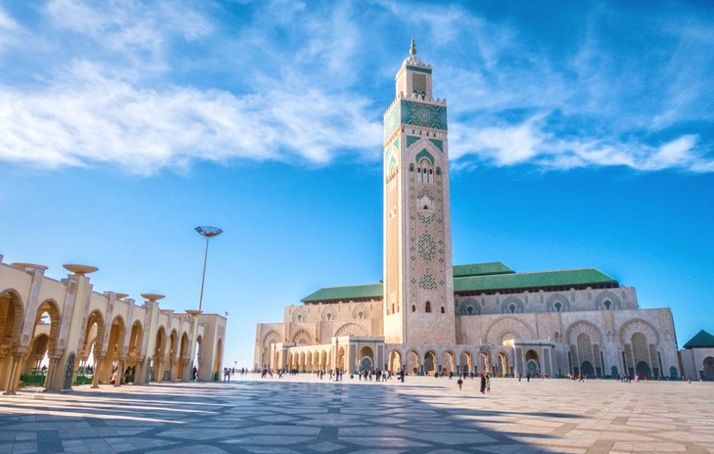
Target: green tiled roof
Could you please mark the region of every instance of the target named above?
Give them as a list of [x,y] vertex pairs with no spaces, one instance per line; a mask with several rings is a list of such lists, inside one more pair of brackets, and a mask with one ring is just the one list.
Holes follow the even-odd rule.
[[576,286],[610,284],[617,284],[616,280],[595,269],[575,269],[544,272],[524,273],[516,273],[482,276],[462,277],[454,279],[454,293],[520,289],[553,287]]
[[[582,269],[527,273],[517,273],[500,262],[486,263],[454,266],[454,293],[479,292],[538,288],[598,285],[618,285],[616,280],[595,269]],[[305,303],[325,301],[346,301],[358,299],[379,299],[383,297],[383,287],[382,283],[373,284],[322,288],[300,300]]]
[[381,298],[383,294],[383,287],[381,283],[373,284],[322,288],[302,299],[301,302],[312,302],[330,300],[351,300],[361,298]]
[[461,265],[457,265],[453,266],[453,278],[472,276],[493,275],[514,273],[516,272],[500,262],[489,262],[485,263],[481,263]]
[[714,335],[704,330],[702,330],[697,334],[685,344],[683,348],[687,349],[696,348],[714,348]]

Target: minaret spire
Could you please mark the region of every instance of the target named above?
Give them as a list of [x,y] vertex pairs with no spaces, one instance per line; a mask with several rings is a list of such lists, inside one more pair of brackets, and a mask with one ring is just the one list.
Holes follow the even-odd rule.
[[415,41],[413,36],[412,36],[410,44],[409,54],[413,57],[416,56],[417,52]]

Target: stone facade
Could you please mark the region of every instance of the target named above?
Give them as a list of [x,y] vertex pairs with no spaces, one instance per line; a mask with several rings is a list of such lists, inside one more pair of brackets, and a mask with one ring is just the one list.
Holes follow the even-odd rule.
[[152,380],[189,380],[193,366],[197,366],[199,379],[210,380],[221,367],[227,319],[216,314],[182,313],[160,309],[158,301],[163,295],[142,294],[146,301],[141,306],[125,294],[114,292],[95,293],[88,275],[97,268],[80,265],[64,265],[70,274],[60,281],[45,276],[46,266],[24,263],[4,264],[0,255],[0,385],[10,395],[19,386],[21,377],[36,368],[44,358],[49,357],[43,386],[50,391],[70,389],[81,365],[93,368],[93,386],[112,381],[114,370],[124,371],[129,367],[133,372],[133,383],[145,384]]
[[432,68],[417,57],[413,41],[409,57],[404,60],[396,78],[396,98],[384,116],[384,283],[363,286],[323,289],[304,299],[304,305],[286,307],[284,322],[257,325],[254,367],[286,368],[307,371],[339,368],[352,371],[367,368],[402,370],[415,374],[433,374],[440,371],[488,372],[498,376],[583,374],[594,378],[624,374],[650,378],[680,376],[672,316],[669,309],[640,309],[634,288],[624,286],[594,269],[536,273],[516,273],[501,263],[468,265],[459,269],[452,267],[446,101],[432,97]]

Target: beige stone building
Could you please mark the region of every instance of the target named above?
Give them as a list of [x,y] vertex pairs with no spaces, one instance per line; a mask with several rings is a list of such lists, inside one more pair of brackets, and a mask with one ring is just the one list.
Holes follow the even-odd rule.
[[682,370],[685,376],[695,380],[699,380],[714,381],[714,335],[704,330],[702,330],[686,343],[680,353],[682,365]]
[[527,273],[518,273],[500,262],[452,266],[449,185],[447,103],[432,95],[432,67],[419,59],[413,43],[396,76],[396,98],[384,114],[384,195],[383,212],[384,278],[380,283],[343,287],[323,288],[304,298],[300,306],[287,306],[281,323],[266,323],[257,325],[254,366],[306,370],[342,368],[350,371],[371,368],[398,370],[403,367],[408,373],[431,374],[444,370],[478,372],[485,370],[501,377],[534,374],[561,376],[569,373],[600,377],[623,374],[652,378],[680,376],[672,315],[668,308],[640,309],[635,289],[591,268]]
[[[97,386],[130,372],[130,381],[139,385],[158,380],[190,380],[194,364],[198,370],[198,379],[210,380],[221,367],[227,320],[222,316],[191,311],[180,313],[159,308],[159,301],[164,296],[155,294],[143,294],[144,304],[138,304],[126,294],[111,292],[98,293],[94,291],[88,275],[98,269],[90,266],[64,265],[70,274],[60,281],[45,276],[46,266],[26,263],[5,264],[0,254],[0,383],[6,393],[12,393],[22,384],[28,384],[32,378],[43,377],[39,384],[51,391],[69,390],[85,370],[92,373],[82,376]],[[122,380],[114,380],[117,387]]]

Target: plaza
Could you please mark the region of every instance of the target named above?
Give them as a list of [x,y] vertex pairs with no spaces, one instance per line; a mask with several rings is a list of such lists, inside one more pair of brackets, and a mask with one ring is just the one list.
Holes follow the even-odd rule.
[[533,452],[675,452],[714,453],[714,389],[710,383],[673,381],[626,383],[610,380],[592,380],[581,383],[557,379],[522,380],[494,378],[490,393],[483,396],[478,393],[478,380],[467,379],[460,392],[454,378],[408,377],[403,385],[394,379],[386,383],[364,382],[346,377],[342,383],[321,381],[311,374],[261,380],[255,375],[235,378],[231,383],[161,383],[148,386],[102,387],[95,391],[80,385],[68,394],[19,392],[15,397],[0,396],[0,453],[59,452],[91,453],[130,452],[302,452],[325,453],[366,452],[486,452],[512,453]]

